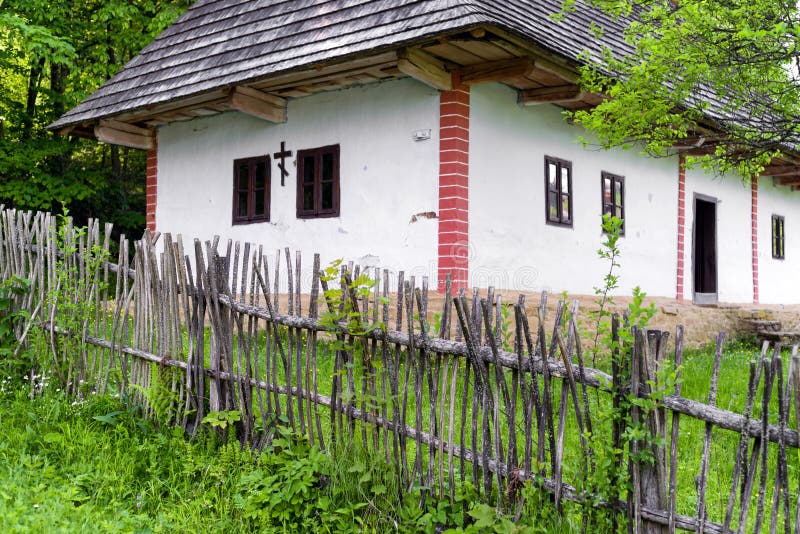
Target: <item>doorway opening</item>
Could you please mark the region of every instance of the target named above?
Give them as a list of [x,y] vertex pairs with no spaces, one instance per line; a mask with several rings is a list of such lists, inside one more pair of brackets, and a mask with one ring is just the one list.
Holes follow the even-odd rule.
[[714,305],[718,304],[717,271],[717,244],[716,215],[717,199],[695,194],[694,215],[693,257],[694,283],[694,303],[702,305]]

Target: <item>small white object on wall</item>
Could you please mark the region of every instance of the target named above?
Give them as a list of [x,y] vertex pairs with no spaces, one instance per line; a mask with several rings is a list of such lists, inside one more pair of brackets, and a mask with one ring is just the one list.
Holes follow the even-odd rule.
[[422,130],[417,130],[413,132],[412,137],[414,141],[420,141],[429,140],[431,137],[431,129],[420,129]]

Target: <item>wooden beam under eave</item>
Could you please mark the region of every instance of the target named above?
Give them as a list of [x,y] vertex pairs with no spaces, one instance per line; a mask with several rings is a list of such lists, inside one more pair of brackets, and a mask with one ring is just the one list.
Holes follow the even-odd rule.
[[286,99],[248,87],[239,86],[232,89],[228,103],[230,108],[255,117],[275,123],[282,123],[287,121],[287,103]]
[[501,28],[493,26],[486,29],[490,36],[486,38],[493,44],[507,50],[514,55],[529,55],[535,58],[536,70],[545,71],[561,79],[566,83],[576,84],[580,78],[577,66],[538,45],[533,45],[529,42]]
[[89,139],[96,140],[96,136],[94,132],[94,127],[82,124],[80,125],[76,125],[70,128],[69,132],[63,133],[59,131],[62,135],[69,135],[73,137],[77,137]]
[[397,54],[398,58],[397,67],[403,73],[425,84],[440,90],[448,91],[453,89],[452,74],[446,70],[442,62],[430,55],[418,49],[400,49]]
[[760,174],[773,177],[794,176],[800,175],[800,166],[796,165],[770,165],[764,169],[764,171]]
[[555,104],[577,102],[581,100],[585,95],[577,85],[564,85],[562,86],[548,87],[520,90],[518,100],[520,104],[526,105]]
[[692,156],[699,156],[712,155],[716,154],[717,146],[717,142],[713,142],[715,143],[700,145],[702,146],[691,147],[687,150],[685,150],[685,154]]
[[537,57],[535,67],[539,70],[545,71],[571,84],[576,84],[580,80],[580,76],[577,71],[546,59]]
[[99,141],[110,144],[145,150],[150,150],[153,146],[153,134],[152,130],[113,120],[101,120],[99,124],[94,127],[94,132],[95,136]]
[[205,107],[214,103],[226,102],[230,94],[230,89],[219,89],[193,97],[170,102],[163,104],[157,104],[148,106],[144,109],[121,114],[116,117],[117,120],[132,123],[145,123],[149,121],[157,120],[164,114],[180,110],[192,109],[201,106]]
[[466,66],[461,69],[460,75],[460,79],[463,84],[468,85],[490,82],[500,82],[515,78],[526,76],[532,72],[534,68],[534,61],[530,58],[515,58],[511,59],[501,60]]
[[791,177],[787,177],[777,178],[777,185],[786,186],[800,186],[800,170],[796,175]]

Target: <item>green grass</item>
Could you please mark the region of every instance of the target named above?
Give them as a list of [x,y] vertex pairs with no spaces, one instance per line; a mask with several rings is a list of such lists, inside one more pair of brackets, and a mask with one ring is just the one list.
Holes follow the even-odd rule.
[[0,529],[4,532],[79,532],[93,530],[106,532],[159,531],[242,531],[246,525],[234,508],[232,499],[238,475],[248,468],[246,459],[219,453],[213,437],[187,442],[181,430],[155,428],[117,400],[110,397],[91,397],[83,402],[72,401],[59,394],[49,393],[31,400],[20,394],[6,392],[2,401],[3,422],[0,440]]
[[[81,530],[80,525],[107,525],[107,530],[237,530],[253,528],[253,521],[233,499],[240,488],[236,473],[250,473],[255,463],[251,456],[230,467],[214,435],[202,434],[193,442],[187,442],[180,431],[153,428],[137,411],[110,398],[94,398],[76,405],[52,392],[33,401],[15,397],[5,419],[11,422],[8,438],[0,439],[0,500],[0,516],[10,524],[1,530],[59,529],[63,521],[68,531]],[[405,517],[395,510],[406,491],[397,484],[397,464],[385,461],[382,446],[375,451],[361,443],[362,425],[356,421],[354,437],[339,441],[346,446],[330,456],[328,498],[335,492],[347,503],[364,504],[357,514],[364,530],[396,530],[448,520],[450,511],[442,518],[432,519],[430,507]],[[737,433],[715,428],[711,448],[711,459],[706,500],[711,521],[722,522],[739,438]],[[696,503],[695,477],[699,474],[705,424],[685,416],[681,418],[678,471],[678,513],[693,516]],[[717,406],[740,413],[744,407],[749,360],[758,356],[757,348],[744,344],[727,345],[721,367]],[[683,370],[683,396],[706,403],[714,352],[706,348],[685,353]],[[584,458],[570,400],[567,415],[563,481],[578,485]],[[596,442],[610,442],[610,422],[600,417],[610,406],[609,396],[589,390]],[[317,361],[319,393],[330,395],[333,372],[333,352],[330,340],[320,340]],[[458,442],[463,387],[464,358],[458,358],[455,435]],[[380,472],[387,475],[378,485],[378,495],[371,494],[374,470],[364,483],[352,483],[367,473],[366,466],[380,465]],[[568,532],[573,524],[580,524],[580,509],[570,506],[567,521],[555,523],[551,530]],[[415,425],[414,372],[410,377],[406,424]],[[788,450],[790,488],[797,488],[798,451]],[[354,363],[356,406],[360,409],[363,371],[359,357]],[[426,376],[422,386],[423,427],[429,431],[429,396]],[[330,445],[330,411],[319,408],[326,445]],[[470,383],[465,445],[471,447],[470,411],[475,382]],[[562,381],[555,379],[551,393],[556,419]],[[415,442],[408,440],[407,459],[410,473],[416,453]],[[260,334],[260,378],[264,379],[263,345],[265,338]],[[519,437],[522,425],[521,400],[519,396],[516,423]],[[771,470],[766,502],[770,510],[774,474]],[[118,411],[113,424],[95,419]],[[770,446],[770,465],[775,469],[777,446]],[[501,416],[501,432],[506,443],[508,422]],[[253,393],[253,410],[259,423],[258,397]],[[422,445],[423,466],[427,468],[428,448]],[[760,416],[760,398],[754,405],[754,417]],[[286,384],[280,364],[277,383]],[[472,479],[471,465],[466,465],[466,479]],[[286,414],[286,398],[281,397],[282,414]],[[771,421],[778,420],[773,400]],[[523,453],[521,439],[517,441],[520,461]],[[455,458],[456,480],[462,478]],[[217,474],[222,471],[234,473],[226,478]],[[367,425],[368,443],[373,429]],[[511,374],[506,370],[506,379],[510,386]],[[751,518],[757,502],[752,500]],[[54,504],[46,506],[48,495]],[[414,507],[403,506],[408,514]]]
[[[721,523],[724,518],[740,436],[738,432],[714,428],[711,442],[708,487],[706,497],[710,519]],[[746,343],[732,343],[726,345],[720,367],[716,405],[720,408],[741,414],[745,408],[750,360],[760,360],[760,349],[754,345]],[[678,477],[679,488],[683,488],[685,497],[678,502],[678,512],[694,516],[696,503],[694,480],[699,475],[705,426],[703,422],[683,416],[680,425]],[[682,396],[702,402],[707,404],[714,357],[712,347],[686,352],[683,373]],[[769,448],[769,474],[765,501],[766,521],[771,517],[775,470],[778,459],[778,444],[771,444]],[[795,497],[798,486],[798,449],[787,448],[787,464],[790,490]],[[762,412],[763,375],[754,403],[752,417],[760,419]],[[778,425],[778,408],[774,388],[769,410],[769,419],[772,424]],[[790,354],[787,350],[782,353],[785,386],[788,374]],[[753,528],[757,501],[754,497],[751,501],[749,528]],[[787,428],[797,428],[796,414],[792,413]],[[734,514],[733,525],[737,525],[738,514]]]
[[[683,414],[680,418],[678,445],[676,509],[678,513],[693,517],[697,514],[697,485],[700,475],[706,423]],[[710,521],[722,523],[725,516],[740,437],[739,433],[714,426],[711,436],[707,484],[705,496],[707,514]],[[719,408],[742,414],[745,408],[750,361],[760,359],[760,349],[751,342],[731,342],[724,347],[719,374],[716,403]],[[715,352],[713,345],[685,351],[682,369],[682,396],[706,404],[708,399]],[[578,435],[568,429],[566,434],[564,476],[565,481],[579,477],[582,458]],[[610,401],[607,395],[597,395],[590,391],[589,395],[596,435],[594,442],[610,442],[610,429],[607,421],[597,420],[597,415],[607,409]],[[771,518],[776,466],[778,461],[778,444],[770,443],[768,451],[768,477],[765,492],[765,520],[768,525]],[[787,470],[791,495],[791,513],[793,517],[799,477],[800,455],[797,449],[787,447]],[[747,531],[754,529],[761,460],[751,500]],[[751,417],[760,419],[762,411],[763,378],[757,392]],[[769,410],[770,424],[778,425],[778,408],[774,388]],[[790,352],[786,349],[783,353],[784,386],[788,375]],[[665,444],[668,458],[672,416],[667,413],[667,440]],[[740,505],[738,499],[734,509],[732,528],[737,528]],[[788,428],[797,428],[796,415],[792,414],[788,421]],[[560,386],[556,386],[553,397],[557,407]],[[569,409],[567,421],[574,425],[574,412]],[[778,525],[782,528],[783,514],[781,508]],[[752,446],[752,438],[748,443],[748,459]]]
[[[50,387],[31,400],[25,383],[13,379],[1,381],[0,395],[3,423],[0,435],[0,530],[4,532],[299,532],[435,532],[439,524],[458,528],[452,532],[508,532],[509,519],[498,517],[493,508],[480,504],[469,484],[458,489],[456,503],[428,498],[424,507],[420,508],[420,489],[399,488],[397,473],[386,462],[353,442],[340,441],[333,453],[322,452],[281,425],[272,445],[259,455],[240,449],[238,442],[222,442],[214,431],[202,433],[191,441],[175,427],[157,428],[142,416],[140,408],[110,396],[91,395],[84,401],[75,401]],[[551,507],[540,505],[548,500],[530,489],[528,513],[518,525],[518,532],[545,533],[575,532],[572,525],[556,517]]]
[[[739,433],[715,428],[712,436],[706,498],[706,507],[710,520],[721,523],[724,517],[739,439]],[[700,472],[705,423],[684,415],[681,419],[679,440],[677,512],[694,517],[697,504],[696,480]],[[750,360],[760,358],[760,351],[756,346],[748,343],[730,343],[725,347],[721,366],[716,404],[723,409],[741,414],[744,408]],[[707,403],[714,357],[713,346],[686,351],[682,371],[683,396],[703,403]],[[582,451],[570,399],[567,414],[563,481],[577,486],[582,476],[581,471],[585,455]],[[611,431],[610,422],[600,417],[610,409],[610,397],[605,394],[597,394],[590,389],[590,404],[593,417],[596,448],[599,441],[610,442]],[[321,342],[318,354],[318,370],[320,392],[330,394],[333,359],[330,347]],[[769,453],[770,469],[765,501],[768,515],[771,509],[777,451],[777,446],[772,444]],[[461,428],[460,414],[463,388],[463,359],[459,359],[461,366],[457,383],[455,437],[459,435]],[[798,480],[798,451],[787,449],[789,481],[793,492]],[[426,431],[430,430],[429,413],[430,398],[426,380],[422,387],[423,426]],[[415,425],[416,400],[413,394],[413,371],[411,375],[406,424]],[[555,379],[552,386],[552,404],[556,420],[561,389],[561,380]],[[357,407],[361,407],[361,378],[364,373],[357,360],[355,366]],[[416,443],[408,440],[407,457],[410,473],[416,453]],[[322,425],[326,436],[330,436],[329,411],[322,407]],[[522,435],[522,420],[521,397],[519,397],[516,421],[518,436]],[[471,448],[470,403],[466,427],[466,445]],[[758,418],[761,412],[760,387],[753,410],[753,417]],[[508,421],[502,416],[500,429],[505,444],[507,439]],[[770,421],[777,425],[777,407],[774,398],[770,410]],[[750,506],[750,526],[752,527],[757,501],[754,496]],[[428,447],[422,445],[423,465],[427,467]],[[784,376],[788,374],[788,355],[784,354]],[[517,439],[520,462],[523,454],[522,440]],[[472,478],[471,465],[466,464],[467,480]],[[361,423],[356,422],[355,435],[360,435]],[[505,371],[506,380],[510,385],[512,373]],[[738,504],[732,525],[737,526]],[[667,416],[667,429],[671,429],[671,417]],[[474,392],[474,381],[470,386],[470,399]],[[789,427],[797,428],[792,417]],[[367,425],[367,435],[371,433],[373,427]],[[624,488],[618,496],[625,499]],[[456,470],[456,479],[460,478],[460,473]]]

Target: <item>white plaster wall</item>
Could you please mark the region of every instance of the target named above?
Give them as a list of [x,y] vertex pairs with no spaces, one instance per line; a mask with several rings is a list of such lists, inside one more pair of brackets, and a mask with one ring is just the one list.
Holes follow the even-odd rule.
[[[318,251],[324,263],[339,258],[435,278],[438,220],[422,218],[410,223],[413,215],[438,210],[438,92],[409,79],[314,95],[290,102],[287,124],[273,124],[235,112],[161,127],[159,137],[157,226],[160,231],[183,235],[187,246],[195,236],[205,241],[213,236],[264,245],[267,251],[287,246],[304,251],[305,266]],[[600,171],[626,176],[626,235],[621,241],[620,294],[629,294],[637,284],[651,296],[675,297],[676,274],[678,158],[651,159],[635,151],[586,149],[577,140],[584,130],[566,123],[555,106],[517,106],[515,91],[495,83],[472,88],[470,147],[470,284],[507,289],[591,294],[608,268],[595,254],[603,238],[600,228]],[[296,218],[296,166],[292,157],[285,187],[281,187],[277,161],[272,161],[271,222],[232,226],[232,160],[277,152],[283,140],[292,151],[338,143],[341,147],[341,217],[305,220]],[[735,177],[718,178],[690,169],[686,181],[685,269],[684,298],[692,300],[692,236],[695,192],[718,198],[719,299],[724,302],[751,302],[750,188]],[[800,278],[796,273],[800,252],[800,221],[794,194],[762,178],[760,185],[759,228],[760,296],[763,303],[800,303]],[[545,224],[544,155],[572,161],[574,225],[570,229]],[[770,246],[770,217],[773,212],[786,217],[786,261],[772,260]],[[430,128],[431,140],[413,142],[413,131]]]
[[[182,234],[186,242],[197,236],[203,241],[217,234],[223,238],[264,245],[268,252],[286,246],[303,251],[307,274],[315,251],[321,254],[323,264],[338,258],[436,276],[437,220],[423,218],[410,222],[415,213],[438,211],[438,92],[410,79],[315,95],[289,102],[287,123],[274,124],[236,112],[165,126],[158,131],[158,197],[156,218],[158,231]],[[340,143],[340,218],[296,219],[296,161],[287,159],[288,176],[282,188],[277,162],[273,158],[271,174],[271,222],[232,226],[232,180],[233,159],[277,153],[283,140],[296,157],[298,150]],[[414,142],[412,132],[430,128],[432,139]]]
[[[789,187],[783,186],[775,187],[771,178],[763,176],[759,181],[758,229],[759,255],[759,293],[761,303],[770,304],[780,303],[785,304],[800,304],[800,193],[791,191]],[[773,214],[783,216],[785,220],[785,260],[772,259],[771,242],[771,218]]]
[[748,303],[753,301],[751,229],[751,197],[750,184],[735,176],[716,176],[707,174],[699,169],[688,169],[686,175],[685,271],[684,297],[691,301],[693,294],[693,245],[694,203],[695,193],[717,198],[717,248],[718,298],[720,302]]
[[[637,284],[651,296],[675,297],[676,274],[678,167],[677,158],[652,159],[641,156],[637,151],[584,149],[577,138],[586,131],[564,121],[559,108],[552,106],[523,107],[516,104],[516,92],[499,84],[473,86],[471,99],[470,214],[470,284],[482,286],[492,284],[501,288],[592,294],[594,286],[601,285],[608,265],[597,258],[597,251],[603,239],[600,225],[601,203],[601,170],[625,176],[626,235],[621,241],[620,294],[629,294]],[[545,224],[544,155],[572,161],[574,223],[572,229]]]

